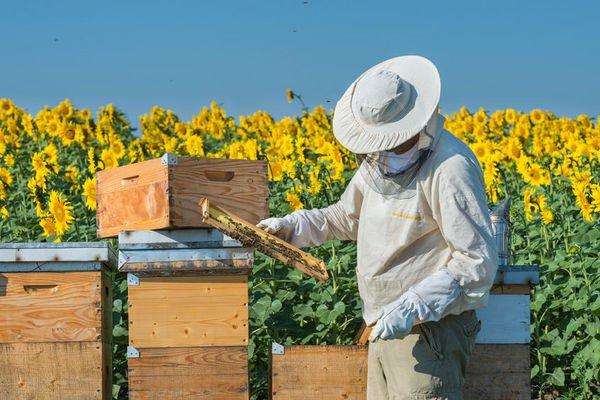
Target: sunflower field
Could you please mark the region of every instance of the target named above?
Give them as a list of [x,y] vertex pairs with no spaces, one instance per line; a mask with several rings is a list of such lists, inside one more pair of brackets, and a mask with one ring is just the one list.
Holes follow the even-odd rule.
[[[331,113],[320,107],[303,111],[300,117],[286,117],[275,121],[266,111],[233,118],[214,102],[188,121],[183,121],[171,110],[155,107],[139,119],[139,134],[125,115],[111,104],[99,109],[95,115],[87,109],[79,109],[66,100],[52,108],[45,108],[33,115],[6,99],[0,99],[0,232],[3,241],[95,241],[96,171],[160,156],[165,152],[202,157],[269,160],[271,215],[278,216],[300,208],[322,207],[338,199],[357,166],[355,157],[337,144],[331,130]],[[590,399],[600,396],[600,124],[585,115],[567,119],[539,109],[526,113],[510,109],[488,112],[482,108],[473,113],[464,108],[446,118],[446,129],[468,144],[481,162],[490,206],[507,196],[513,201],[510,211],[513,232],[511,243],[514,264],[540,264],[541,282],[532,293],[532,362],[533,398]],[[250,283],[251,307],[251,341],[249,347],[253,399],[266,399],[268,351],[272,340],[282,344],[307,343],[350,344],[361,322],[360,306],[354,274],[356,247],[352,242],[331,241],[311,251],[327,261],[331,279],[323,285],[258,253]],[[123,277],[114,273],[114,399],[126,399],[127,387],[125,349],[127,342],[127,287]]]

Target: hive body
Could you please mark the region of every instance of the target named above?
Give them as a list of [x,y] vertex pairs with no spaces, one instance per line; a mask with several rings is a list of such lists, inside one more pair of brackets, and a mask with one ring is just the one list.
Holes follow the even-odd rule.
[[129,312],[129,394],[131,399],[249,399],[247,354],[248,336],[248,277],[253,261],[253,252],[214,229],[202,229],[123,232],[120,236],[120,270],[128,274]]
[[176,157],[168,153],[160,158],[98,172],[97,177],[97,198],[98,206],[97,215],[98,237],[116,236],[123,231],[203,227],[198,203],[203,197],[254,224],[268,216],[268,188],[266,176],[266,163],[261,161],[207,159],[187,157]]
[[112,305],[111,283],[108,269],[116,263],[116,255],[106,243],[70,243],[60,244],[38,243],[11,243],[0,245],[0,366],[0,399],[96,399],[105,400],[111,398],[112,365],[111,361]]
[[[530,361],[529,357],[530,325],[530,285],[539,281],[537,268],[530,267],[510,268],[500,268],[487,307],[476,311],[481,323],[481,330],[468,366],[464,394],[465,400],[530,400]],[[285,347],[273,345],[271,393],[273,400],[366,400],[367,364],[367,345],[349,346],[293,346]],[[365,343],[370,330],[366,329],[359,335],[359,343]]]

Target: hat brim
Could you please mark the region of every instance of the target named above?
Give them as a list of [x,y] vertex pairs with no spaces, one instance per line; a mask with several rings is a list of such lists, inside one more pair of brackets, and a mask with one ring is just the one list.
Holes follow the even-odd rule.
[[[353,82],[336,105],[333,118],[333,132],[338,141],[345,147],[354,153],[363,154],[392,149],[408,140],[423,130],[438,107],[441,91],[441,84],[438,70],[432,62],[422,56],[402,56],[388,60],[376,65],[365,72]],[[382,70],[388,70],[395,73],[412,86],[413,94],[408,109],[391,122],[374,125],[368,125],[361,120],[357,113],[358,107],[355,103],[354,93],[358,82],[368,74],[376,73]]]

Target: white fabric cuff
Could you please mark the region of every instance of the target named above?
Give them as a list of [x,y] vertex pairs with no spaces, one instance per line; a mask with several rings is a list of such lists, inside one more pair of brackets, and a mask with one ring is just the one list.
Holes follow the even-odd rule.
[[432,321],[438,321],[443,317],[446,311],[452,303],[461,297],[462,293],[462,289],[458,281],[446,268],[443,268],[423,280],[414,286],[408,289],[407,296],[410,300],[413,308],[417,314],[417,320],[421,322]]
[[318,209],[308,210],[303,209],[294,212],[283,217],[293,228],[289,242],[298,247],[318,246],[327,240],[328,233],[327,222],[322,211]]

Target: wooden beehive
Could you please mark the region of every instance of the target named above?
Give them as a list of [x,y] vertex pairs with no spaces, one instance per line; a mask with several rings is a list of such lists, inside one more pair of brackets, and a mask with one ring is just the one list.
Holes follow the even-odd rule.
[[247,355],[248,335],[248,277],[253,261],[253,251],[214,229],[192,229],[185,230],[124,232],[119,235],[119,270],[128,273],[129,325],[129,338],[128,357],[130,399],[249,399]]
[[109,237],[118,235],[122,231],[203,227],[198,203],[203,197],[254,224],[268,216],[268,202],[267,167],[264,161],[208,159],[181,157],[166,154],[160,158],[98,172],[97,177],[97,232],[99,237]]
[[112,292],[108,269],[116,264],[116,256],[107,243],[10,243],[0,245],[0,399],[24,399],[90,399],[107,400],[112,397],[111,335],[112,331]]
[[[499,270],[488,306],[476,312],[482,324],[467,371],[464,393],[465,400],[530,400],[530,365],[529,352],[530,330],[530,286],[538,282],[537,267],[520,268],[503,268]],[[271,369],[271,394],[273,400],[366,400],[367,358],[368,349],[366,345],[348,346],[296,346],[284,347],[273,343]],[[360,336],[368,338],[368,329]]]

